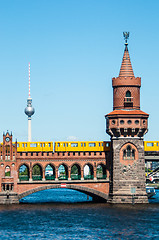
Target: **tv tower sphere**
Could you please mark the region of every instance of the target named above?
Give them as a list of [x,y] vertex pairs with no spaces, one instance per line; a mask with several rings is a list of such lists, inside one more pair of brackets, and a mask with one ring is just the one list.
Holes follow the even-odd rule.
[[30,117],[34,114],[35,110],[32,106],[32,98],[28,98],[27,101],[27,107],[25,109],[25,114],[29,117]]

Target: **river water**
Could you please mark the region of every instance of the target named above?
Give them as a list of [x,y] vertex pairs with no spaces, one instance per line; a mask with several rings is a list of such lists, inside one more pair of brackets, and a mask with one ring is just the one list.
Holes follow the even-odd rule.
[[[158,190],[155,199],[151,199],[151,204],[144,205],[114,206],[102,203],[103,204],[91,203],[91,198],[87,199],[87,196],[73,190],[61,189],[54,189],[50,190],[47,190],[35,193],[23,199],[21,204],[9,206],[0,206],[0,239],[15,239],[13,240],[20,239],[55,239],[59,240],[66,239],[70,240],[74,239],[95,240],[100,239],[104,240],[109,239],[159,239],[159,192]],[[79,203],[75,203],[75,201],[83,201]],[[43,202],[47,200],[47,204]],[[54,200],[54,204],[50,202]]]

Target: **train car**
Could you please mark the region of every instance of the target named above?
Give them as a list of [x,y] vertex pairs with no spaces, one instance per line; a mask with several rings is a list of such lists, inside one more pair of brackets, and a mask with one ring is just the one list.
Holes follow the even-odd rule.
[[144,141],[144,151],[154,152],[158,152],[159,150],[159,142],[157,141]]
[[53,142],[17,142],[17,152],[53,152]]
[[96,152],[106,151],[110,151],[110,142],[96,141],[85,142],[81,141],[76,141],[78,142],[55,142],[54,149],[55,152],[84,152],[89,152],[94,151],[92,152],[98,151]]

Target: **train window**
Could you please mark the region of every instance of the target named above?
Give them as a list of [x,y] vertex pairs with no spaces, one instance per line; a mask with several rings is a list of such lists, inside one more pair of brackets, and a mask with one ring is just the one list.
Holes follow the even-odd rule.
[[51,143],[48,143],[48,146],[51,147]]
[[147,147],[153,147],[153,143],[149,142],[147,143]]
[[22,147],[24,147],[24,143],[23,142]]
[[30,143],[30,147],[37,147],[37,144],[35,143]]
[[17,143],[17,147],[19,147],[19,143]]
[[43,147],[45,147],[45,143],[43,143]]
[[56,144],[59,146],[57,147],[60,147],[60,143]]
[[68,147],[68,143],[66,143],[66,147]]
[[84,144],[84,148],[86,146],[85,142]]
[[103,142],[102,145],[103,147]]
[[71,147],[78,147],[78,143],[71,143]]
[[83,143],[81,143],[81,147],[83,147]]
[[100,144],[99,142],[99,146],[100,148]]
[[159,146],[158,142],[157,145],[158,146]]
[[65,143],[63,143],[63,147],[65,147]]
[[42,143],[40,143],[40,147],[42,147]]
[[97,145],[94,143],[89,143],[89,147],[95,147]]
[[27,143],[26,142],[25,147],[27,147]]

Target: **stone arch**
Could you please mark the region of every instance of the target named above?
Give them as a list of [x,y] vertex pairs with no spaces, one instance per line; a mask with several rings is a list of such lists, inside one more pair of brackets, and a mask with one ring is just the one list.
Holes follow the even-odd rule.
[[106,165],[102,163],[98,163],[97,165],[96,172],[97,179],[106,179],[107,178],[107,174]]
[[61,163],[60,165],[59,163],[58,170],[58,179],[61,180],[67,180],[68,178],[68,168],[67,164],[63,163]]
[[[92,197],[93,197],[94,200],[100,202],[106,202],[108,198],[108,194],[103,193],[97,190],[95,190],[91,188],[75,185],[67,184],[66,187],[68,189],[76,190],[86,194]],[[53,185],[47,185],[40,187],[34,188],[30,190],[24,192],[18,195],[19,201],[22,198],[27,196],[33,193],[44,190],[48,189],[61,188],[61,184],[55,184]]]
[[42,180],[43,172],[43,168],[41,164],[37,163],[35,163],[32,168],[32,177],[33,181],[40,180]]
[[49,163],[45,165],[45,179],[48,180],[55,180],[55,168],[54,164],[50,163]]
[[75,163],[71,165],[71,180],[80,180],[81,178],[81,168],[80,164],[76,163]]
[[83,167],[84,179],[87,180],[94,179],[94,168],[92,164],[90,163],[86,163]]
[[20,164],[19,167],[18,172],[18,176],[20,181],[28,181],[29,179],[30,174],[29,165],[26,163],[22,163],[24,164]]

